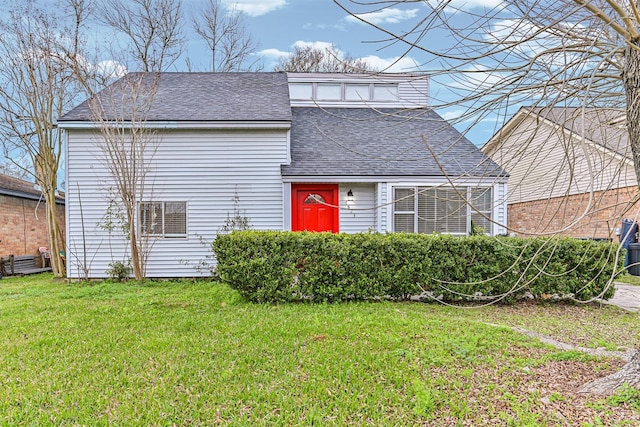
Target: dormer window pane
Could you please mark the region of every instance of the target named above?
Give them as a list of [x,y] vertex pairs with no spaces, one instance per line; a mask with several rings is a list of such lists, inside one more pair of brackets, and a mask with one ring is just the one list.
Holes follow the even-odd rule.
[[374,84],[374,100],[379,101],[398,101],[398,89],[397,85],[391,84]]
[[341,84],[322,84],[318,83],[317,88],[316,99],[321,100],[341,100]]
[[312,98],[313,87],[311,83],[293,83],[289,85],[290,91],[290,95],[291,99],[296,99],[311,100]]
[[345,84],[345,99],[349,101],[366,101],[370,100],[370,95],[369,84]]

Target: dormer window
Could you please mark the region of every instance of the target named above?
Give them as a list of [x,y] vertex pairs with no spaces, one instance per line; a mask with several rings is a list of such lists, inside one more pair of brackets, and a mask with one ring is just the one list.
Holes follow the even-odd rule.
[[341,85],[339,84],[332,84],[318,83],[316,87],[316,94],[315,99],[320,100],[341,100],[342,96]]
[[347,83],[345,86],[345,100],[350,101],[366,101],[371,99],[370,86],[369,84],[356,84]]
[[290,95],[291,99],[313,99],[313,85],[310,83],[292,83],[289,85]]
[[345,102],[377,102],[375,101],[393,102],[399,100],[398,87],[398,83],[387,83],[375,82],[371,83],[341,82],[296,82],[290,84],[290,99],[295,100],[328,101]]
[[396,101],[398,98],[398,85],[394,84],[374,84],[373,87],[374,94],[373,95],[374,99],[378,101]]

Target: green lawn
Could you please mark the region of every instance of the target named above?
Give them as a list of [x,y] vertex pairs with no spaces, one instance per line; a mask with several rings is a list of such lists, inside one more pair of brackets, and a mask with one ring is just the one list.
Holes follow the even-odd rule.
[[623,363],[616,359],[595,359],[576,352],[561,352],[503,327],[490,326],[485,322],[526,327],[582,346],[640,347],[639,316],[610,307],[575,307],[567,305],[491,307],[480,310],[454,308],[422,303],[383,303],[260,305],[246,303],[225,285],[202,281],[151,282],[143,285],[131,283],[68,284],[46,275],[0,279],[0,425],[117,425],[121,426],[302,425],[488,425],[532,426],[541,425],[639,425],[640,401],[636,392],[610,400],[574,394],[580,384],[614,370]]

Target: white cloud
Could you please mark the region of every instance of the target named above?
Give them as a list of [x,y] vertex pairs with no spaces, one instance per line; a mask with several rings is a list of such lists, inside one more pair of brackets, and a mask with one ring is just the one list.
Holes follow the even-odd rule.
[[117,61],[110,60],[106,60],[98,63],[96,67],[98,74],[104,77],[113,78],[118,78],[122,77],[127,74],[128,70],[125,66]]
[[[553,31],[537,26],[526,19],[508,19],[498,21],[486,30],[484,38],[487,42],[508,48],[512,58],[518,58],[522,61],[527,61],[531,58],[536,57],[536,64],[550,69],[580,66],[583,62],[578,59],[579,54],[572,50],[564,47],[576,43],[580,43],[584,40],[598,40],[602,35],[598,29],[588,28],[580,24],[558,23]],[[588,62],[587,67],[592,67],[596,64]]]
[[[384,58],[374,55],[370,55],[353,59],[364,60],[374,70],[382,72],[411,72],[418,71],[418,65],[416,61],[409,57],[398,57]],[[291,46],[300,48],[309,47],[320,50],[331,50],[338,59],[342,59],[346,58],[347,54],[338,48],[332,42],[318,41],[308,41],[298,40]],[[288,57],[291,53],[272,48],[263,50],[259,54],[268,59],[276,61],[282,57]]]
[[282,57],[287,57],[291,54],[290,52],[282,51],[278,49],[272,48],[268,48],[270,49],[265,49],[258,52],[258,55],[262,56],[267,58],[278,59]]
[[357,14],[354,16],[347,16],[345,19],[350,22],[362,22],[357,18],[360,18],[367,22],[378,25],[381,24],[396,24],[406,20],[411,19],[417,16],[419,9],[413,9],[403,10],[395,8],[386,8],[379,11],[361,14]]
[[250,16],[258,16],[263,15],[280,8],[286,5],[287,1],[285,0],[221,0],[226,7],[232,8],[245,13]]
[[456,121],[460,119],[466,112],[466,110],[459,109],[457,110],[442,112],[440,112],[440,115],[447,121]]
[[413,72],[418,71],[418,65],[416,61],[409,57],[401,57],[383,58],[373,55],[358,58],[364,61],[377,71],[386,72]]
[[330,42],[326,42],[320,41],[310,42],[298,40],[291,46],[302,48],[309,47],[320,50],[324,50],[329,49],[334,51],[341,56],[345,54],[339,49],[335,48],[334,44]]
[[[450,0],[444,8],[444,12],[453,13],[461,11],[470,11],[476,9],[488,9],[503,5],[503,0]],[[427,0],[431,7],[435,9],[439,9],[442,8],[442,2],[434,0]]]
[[466,10],[470,10],[472,9],[485,7],[489,8],[497,6],[504,2],[501,0],[452,0],[449,4],[449,6],[458,8]]
[[504,73],[490,69],[491,68],[478,64],[474,64],[462,70],[459,77],[453,82],[446,85],[451,88],[455,88],[474,91],[485,89],[489,89],[499,84],[506,77]]
[[309,22],[302,24],[302,28],[306,30],[333,30],[333,29],[341,31],[346,31],[345,25],[341,23],[333,24],[314,24]]
[[84,56],[78,56],[77,61],[80,67],[84,69],[91,74],[95,74],[100,77],[110,79],[116,79],[124,76],[129,72],[125,65],[115,60],[105,60],[95,63],[88,61]]

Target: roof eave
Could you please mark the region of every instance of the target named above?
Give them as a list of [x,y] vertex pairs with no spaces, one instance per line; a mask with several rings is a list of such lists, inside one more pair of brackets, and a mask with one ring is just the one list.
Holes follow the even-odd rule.
[[[175,129],[282,129],[287,130],[291,128],[291,120],[286,120],[260,121],[147,121],[143,123],[144,127],[152,129],[162,129],[166,130]],[[105,125],[94,121],[87,121],[78,120],[74,121],[59,121],[57,126],[63,129],[99,129]],[[133,123],[126,121],[105,122],[114,126],[126,128],[133,128]]]
[[[37,194],[20,191],[16,190],[12,190],[3,188],[0,188],[0,195],[8,196],[13,197],[31,200],[44,200],[42,194]],[[65,204],[65,198],[56,197],[56,204]]]

